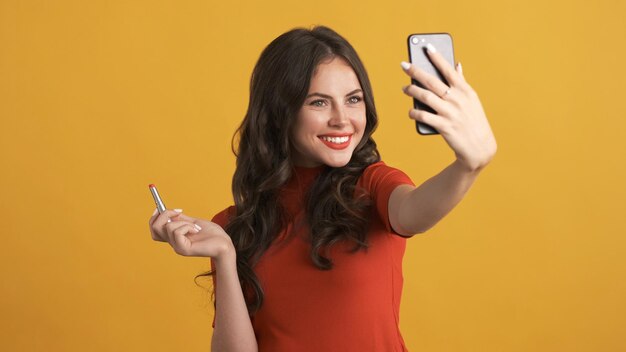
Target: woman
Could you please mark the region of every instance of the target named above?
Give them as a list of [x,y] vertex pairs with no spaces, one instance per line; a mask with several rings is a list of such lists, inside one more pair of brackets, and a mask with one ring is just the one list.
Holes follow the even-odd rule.
[[252,75],[249,108],[238,132],[237,164],[232,187],[235,204],[216,215],[211,221],[190,217],[177,210],[168,210],[149,219],[153,240],[168,242],[179,255],[210,257],[213,270],[200,276],[211,275],[214,280],[216,309],[211,349],[220,351],[406,351],[398,326],[402,278],[401,266],[407,237],[424,232],[444,217],[463,197],[480,171],[489,163],[496,151],[496,144],[478,97],[464,79],[460,65],[453,69],[436,51],[429,54],[450,85],[404,62],[401,66],[409,76],[421,82],[427,89],[411,85],[403,88],[404,93],[431,106],[437,115],[411,109],[409,117],[435,127],[455,152],[455,162],[417,188],[406,174],[382,163],[372,136],[378,122],[370,83],[365,68],[351,44],[327,27],[319,26],[310,30],[299,28],[280,35],[262,52]]

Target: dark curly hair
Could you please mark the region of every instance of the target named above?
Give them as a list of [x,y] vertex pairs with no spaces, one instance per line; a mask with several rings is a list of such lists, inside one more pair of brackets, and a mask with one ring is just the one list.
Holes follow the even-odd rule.
[[[330,270],[333,265],[328,249],[339,241],[346,240],[354,242],[353,252],[367,248],[368,211],[371,205],[368,196],[356,190],[357,180],[367,166],[381,159],[372,135],[377,126],[377,116],[370,82],[363,64],[354,49],[347,40],[328,27],[317,26],[311,29],[295,28],[279,36],[264,49],[255,67],[251,78],[249,107],[243,121],[233,136],[232,147],[237,160],[232,184],[235,212],[225,228],[232,240],[237,252],[237,269],[249,312],[252,316],[262,305],[264,296],[263,290],[253,268],[288,221],[278,199],[280,190],[290,179],[294,171],[291,152],[291,132],[298,113],[304,102],[309,90],[311,79],[320,63],[336,57],[343,58],[353,69],[362,87],[366,111],[366,126],[363,136],[347,165],[337,168],[326,167],[311,187],[306,199],[306,218],[311,234],[311,245],[310,256],[313,264],[322,270]],[[214,275],[213,270],[195,277]],[[235,149],[235,139],[238,135],[238,150]]]

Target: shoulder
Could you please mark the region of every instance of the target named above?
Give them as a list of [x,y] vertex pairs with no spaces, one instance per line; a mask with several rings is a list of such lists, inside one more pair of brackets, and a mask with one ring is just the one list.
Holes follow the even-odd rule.
[[364,189],[369,195],[374,204],[378,216],[385,226],[387,232],[399,234],[393,227],[389,215],[390,196],[400,185],[407,185],[416,186],[409,176],[399,169],[386,165],[383,161],[379,161],[368,166],[363,172],[357,184]]
[[372,191],[384,185],[389,185],[410,184],[414,186],[414,184],[409,176],[401,170],[388,165],[383,161],[381,160],[366,167],[363,172],[359,180],[361,186]]
[[229,222],[232,217],[234,217],[235,213],[235,208],[234,206],[230,206],[214,215],[211,221],[221,226],[221,227],[225,227]]

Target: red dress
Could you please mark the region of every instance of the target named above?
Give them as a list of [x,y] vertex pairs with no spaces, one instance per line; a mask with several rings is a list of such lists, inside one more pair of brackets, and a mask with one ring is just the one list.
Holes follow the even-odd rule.
[[[368,166],[356,183],[369,192],[374,204],[368,236],[369,248],[352,254],[347,252],[353,247],[353,242],[340,242],[331,247],[330,256],[334,264],[332,270],[321,270],[314,266],[309,255],[310,244],[307,240],[308,229],[294,230],[294,225],[303,215],[303,195],[325,166],[310,168],[297,167],[293,177],[285,187],[281,198],[286,210],[296,219],[279,236],[282,240],[268,249],[254,268],[265,294],[262,308],[251,318],[260,351],[287,352],[353,351],[357,352],[374,351],[407,351],[399,329],[399,309],[403,282],[402,265],[406,239],[393,231],[388,219],[388,202],[391,192],[401,184],[415,185],[403,171],[389,167],[381,161]],[[224,227],[235,210],[232,206],[215,215],[212,221]]]

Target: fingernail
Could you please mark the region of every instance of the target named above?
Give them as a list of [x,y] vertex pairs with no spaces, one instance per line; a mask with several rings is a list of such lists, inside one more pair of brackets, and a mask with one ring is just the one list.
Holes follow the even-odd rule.
[[434,46],[430,43],[428,43],[426,47],[428,51],[428,52],[433,53],[437,52],[437,51]]
[[198,231],[199,229],[199,231],[203,229],[199,226],[200,225],[194,224],[194,226]]
[[460,62],[457,63],[459,64],[457,64],[459,72],[463,73],[461,72],[463,72],[462,66]]
[[172,209],[176,212],[181,213],[184,211],[181,209]]
[[401,66],[404,70],[408,70],[411,66],[410,63],[403,61],[401,62]]
[[406,91],[409,86],[410,85],[405,85],[407,86],[403,86],[402,89],[405,93]]
[[153,216],[157,214],[158,213],[158,209],[155,209],[152,215]]

